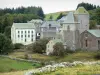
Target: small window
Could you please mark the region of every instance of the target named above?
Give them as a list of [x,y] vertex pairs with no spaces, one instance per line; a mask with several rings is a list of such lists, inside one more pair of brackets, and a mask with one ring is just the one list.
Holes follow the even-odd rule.
[[20,35],[18,35],[18,37],[19,39]]
[[23,35],[21,35],[21,38],[23,38]]
[[26,31],[25,32],[26,34]]
[[23,34],[23,31],[20,32]]
[[33,43],[33,38],[31,40]]
[[33,38],[33,35],[32,36]]
[[26,38],[25,41],[26,43]]
[[20,31],[17,32],[20,33]]
[[88,47],[87,39],[86,41],[85,39],[86,47]]
[[26,38],[26,35],[25,36]]
[[33,31],[30,32],[33,33]]
[[49,24],[49,27],[51,27],[51,24]]

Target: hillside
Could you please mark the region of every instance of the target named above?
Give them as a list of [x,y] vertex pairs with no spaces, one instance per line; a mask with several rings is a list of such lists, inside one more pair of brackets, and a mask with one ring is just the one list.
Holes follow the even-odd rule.
[[[49,20],[50,16],[52,16],[54,21],[55,20],[57,19],[57,18],[60,14],[61,13],[64,15],[67,15],[68,12],[70,12],[72,11],[61,11],[60,12],[50,13],[45,15],[45,20]],[[73,10],[72,13],[73,12],[74,12]]]

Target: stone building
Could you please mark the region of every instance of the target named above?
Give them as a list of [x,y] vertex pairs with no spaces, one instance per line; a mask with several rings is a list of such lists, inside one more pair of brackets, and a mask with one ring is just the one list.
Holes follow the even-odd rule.
[[80,36],[81,45],[81,49],[86,50],[100,50],[100,30],[86,30],[88,31],[84,31]]
[[41,27],[41,38],[48,38],[55,39],[57,35],[57,34],[59,31],[60,27],[60,23],[56,21],[44,21]]

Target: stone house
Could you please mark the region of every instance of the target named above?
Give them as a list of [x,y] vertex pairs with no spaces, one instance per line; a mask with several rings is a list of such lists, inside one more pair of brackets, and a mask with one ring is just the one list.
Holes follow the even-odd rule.
[[62,44],[62,40],[60,39],[52,39],[54,40],[50,40],[46,46],[46,55],[48,55],[52,53],[54,49],[53,48],[53,47],[56,43],[61,42]]
[[83,31],[85,32],[81,33],[80,38],[81,45],[81,49],[86,50],[100,50],[100,30],[86,30],[88,31]]
[[55,39],[57,35],[57,34],[59,31],[60,27],[60,23],[56,21],[44,21],[41,27],[41,38],[48,38]]

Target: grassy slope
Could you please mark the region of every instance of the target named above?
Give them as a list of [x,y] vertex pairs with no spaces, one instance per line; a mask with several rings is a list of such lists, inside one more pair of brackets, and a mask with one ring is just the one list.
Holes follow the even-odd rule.
[[47,73],[42,73],[37,75],[99,75],[100,73],[100,65],[96,65],[84,66],[78,66],[80,65],[68,68],[60,68],[55,71],[56,72],[52,72],[48,73],[50,72]]
[[0,57],[0,72],[8,72],[12,71],[25,70],[35,68],[37,66],[33,66],[32,67],[33,63],[25,62],[13,60],[6,58]]
[[63,12],[58,12],[47,14],[45,16],[45,20],[49,20],[49,19],[51,15],[53,16],[53,20],[56,20],[60,13],[64,14],[62,15],[67,15],[68,12],[71,12],[69,11],[61,11]]

